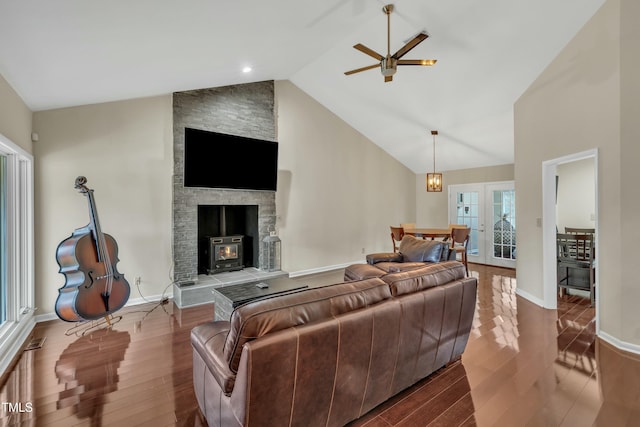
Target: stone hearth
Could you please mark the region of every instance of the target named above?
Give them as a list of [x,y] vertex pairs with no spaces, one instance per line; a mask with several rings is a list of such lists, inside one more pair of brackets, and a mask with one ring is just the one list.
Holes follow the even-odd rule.
[[252,267],[248,267],[240,271],[219,273],[214,275],[200,275],[197,282],[183,284],[182,286],[174,285],[173,289],[174,301],[177,306],[181,308],[209,303],[213,301],[213,297],[212,290],[217,287],[255,282],[282,277],[289,277],[288,273],[283,271],[269,272]]

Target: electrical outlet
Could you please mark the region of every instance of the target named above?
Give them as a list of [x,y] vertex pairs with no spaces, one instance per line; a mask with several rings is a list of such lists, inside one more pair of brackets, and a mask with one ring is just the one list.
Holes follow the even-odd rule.
[[365,249],[364,246],[361,250],[361,254],[365,254]]
[[138,275],[135,279],[135,285],[138,286],[140,285],[141,281],[141,277],[139,276]]

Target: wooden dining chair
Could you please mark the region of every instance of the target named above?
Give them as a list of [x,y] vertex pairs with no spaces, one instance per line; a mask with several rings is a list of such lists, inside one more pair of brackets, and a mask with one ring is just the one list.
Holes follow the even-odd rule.
[[595,228],[581,228],[565,227],[565,233],[568,234],[591,234],[591,235],[595,234]]
[[[589,234],[585,234],[557,233],[557,240],[558,287],[561,294],[563,289],[574,289],[583,290],[589,292],[592,307],[595,301],[595,255],[593,235]],[[588,278],[581,278],[580,275],[570,275],[571,271],[577,272],[582,270]]]
[[451,233],[450,250],[454,250],[456,253],[456,258],[458,253],[462,254],[461,255],[461,259],[465,267],[467,277],[469,276],[467,255],[468,253],[468,245],[470,237],[470,228],[466,227],[464,228],[455,227],[451,228]]
[[[571,234],[578,235],[576,234],[585,235],[589,235],[592,241],[595,241],[595,228],[583,228],[565,227],[565,233],[567,234]],[[594,247],[592,255],[593,258],[595,258],[595,247]]]
[[466,224],[458,224],[450,223],[448,226],[449,232],[449,236],[443,238],[443,241],[447,241],[450,238],[451,234],[453,228],[459,228],[463,229],[468,227],[467,226]]
[[404,231],[403,227],[398,227],[390,226],[393,249],[394,253],[398,252],[400,242],[404,236]]

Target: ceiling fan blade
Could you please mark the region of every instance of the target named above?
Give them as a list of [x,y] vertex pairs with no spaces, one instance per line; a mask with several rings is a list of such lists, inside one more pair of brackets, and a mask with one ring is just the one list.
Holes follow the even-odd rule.
[[380,67],[380,64],[376,64],[372,65],[356,69],[348,71],[343,74],[348,75],[364,71],[378,67]]
[[391,76],[385,76],[385,77],[384,81],[387,82],[391,82],[393,80],[393,76],[389,75]]
[[421,32],[393,55],[391,56],[396,59],[399,59],[420,43],[429,37],[427,33]]
[[438,60],[428,59],[423,59],[421,60],[399,60],[397,61],[397,65],[412,65],[425,66],[429,66],[434,65],[437,61]]
[[371,49],[359,43],[353,46],[356,49],[380,61],[381,60],[383,59],[383,56],[379,54]]

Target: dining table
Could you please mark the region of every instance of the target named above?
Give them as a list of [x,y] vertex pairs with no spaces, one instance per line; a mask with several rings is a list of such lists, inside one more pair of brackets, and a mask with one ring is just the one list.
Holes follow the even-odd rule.
[[415,228],[410,228],[404,229],[404,234],[412,235],[416,237],[425,239],[430,238],[433,240],[436,238],[441,238],[448,239],[450,236],[450,228],[421,228],[417,227]]

